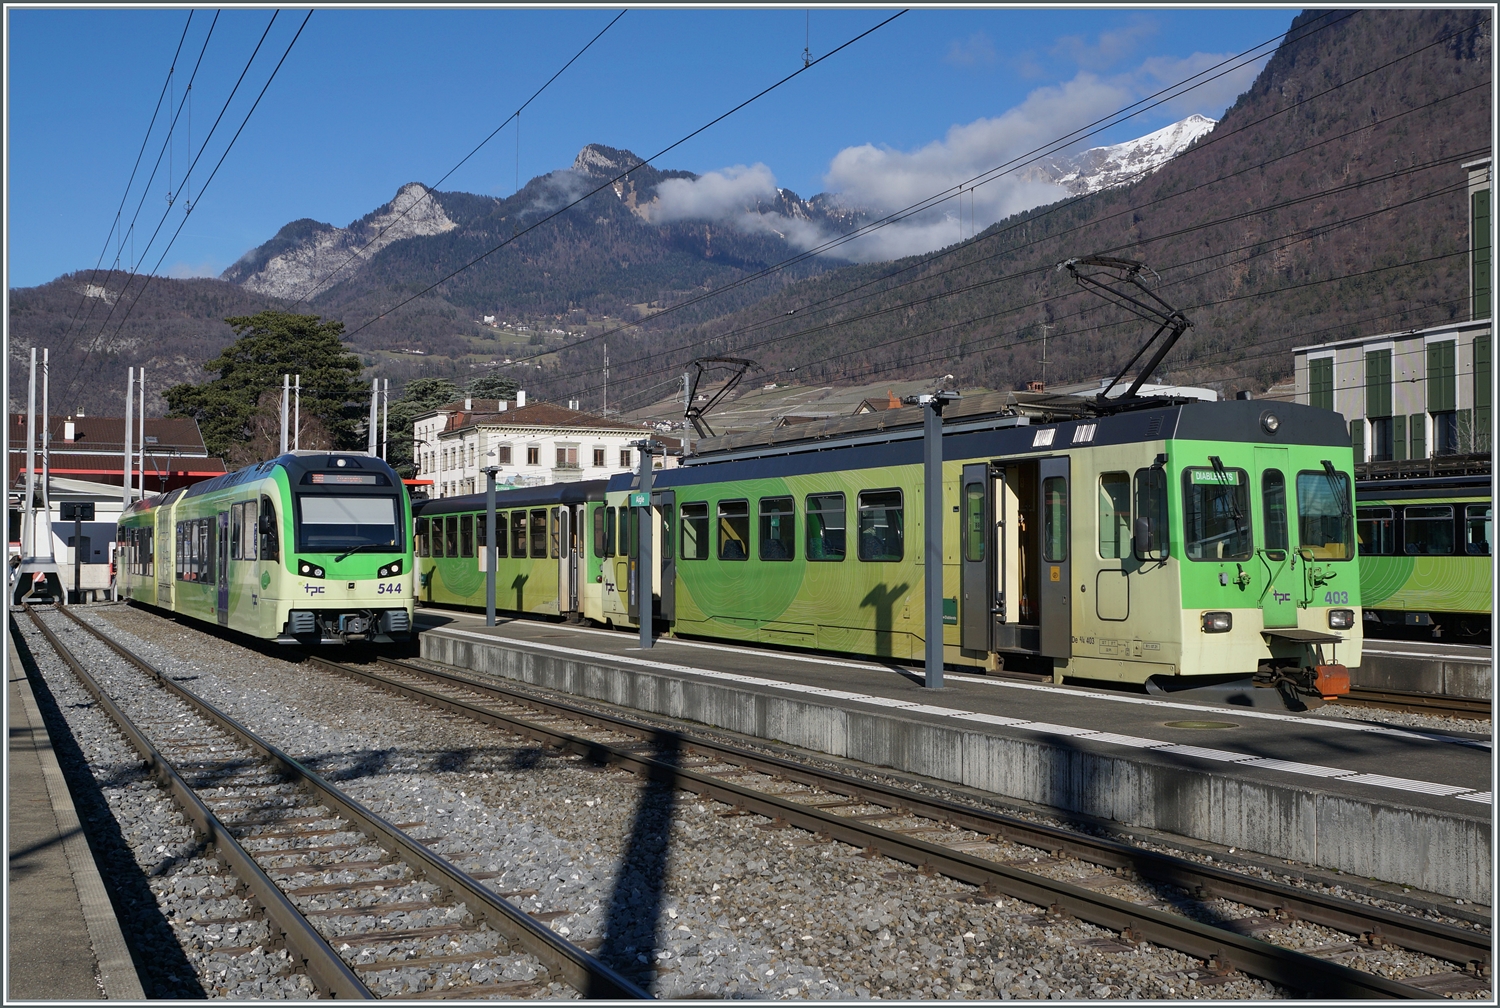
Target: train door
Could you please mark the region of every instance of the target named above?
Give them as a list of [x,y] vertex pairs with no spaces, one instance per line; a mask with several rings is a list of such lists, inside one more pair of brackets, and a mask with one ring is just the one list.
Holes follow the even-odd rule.
[[994,516],[994,495],[991,485],[991,468],[987,463],[965,465],[962,470],[961,509],[961,596],[960,619],[961,646],[964,651],[989,652],[992,646],[992,629],[994,618],[998,611],[996,581],[995,543],[997,528]]
[[229,526],[230,515],[228,511],[219,511],[214,529],[215,541],[212,547],[215,560],[215,573],[217,585],[217,620],[222,625],[227,625],[229,618],[229,547],[230,543]]
[[1040,491],[1040,520],[1041,568],[1038,572],[1040,610],[1039,617],[1041,654],[1048,657],[1067,658],[1071,656],[1072,630],[1071,605],[1070,460],[1067,456],[1039,459]]
[[558,602],[560,613],[577,611],[578,581],[576,531],[576,514],[573,507],[565,505],[554,510],[558,545]]
[[1288,486],[1289,452],[1286,448],[1271,448],[1256,446],[1254,450],[1255,485],[1260,497],[1258,510],[1261,524],[1256,549],[1259,570],[1255,572],[1256,583],[1263,574],[1265,579],[1259,594],[1259,602],[1265,627],[1296,627],[1298,618],[1297,594],[1300,589],[1300,574],[1294,569],[1298,559],[1290,544],[1291,517]]
[[[980,543],[965,541],[964,590],[966,597],[973,593],[969,611],[972,622],[982,619],[980,598],[989,598],[991,628],[988,646],[991,650],[1058,658],[1070,658],[1072,640],[1070,530],[1070,460],[1065,456],[1015,462],[998,460],[989,466],[965,466],[963,507],[975,509],[964,515],[966,533],[970,522],[988,524],[991,533],[985,541],[994,558],[986,561]],[[980,629],[964,630],[964,648],[981,639]],[[969,501],[971,486],[988,495],[987,501]]]
[[675,490],[653,492],[651,500],[657,517],[654,545],[658,560],[658,573],[656,618],[670,623],[675,621]]

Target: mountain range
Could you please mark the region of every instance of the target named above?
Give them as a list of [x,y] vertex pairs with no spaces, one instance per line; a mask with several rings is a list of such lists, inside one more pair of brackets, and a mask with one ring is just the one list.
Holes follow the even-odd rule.
[[1049,382],[1088,378],[1128,355],[1140,336],[1107,308],[1090,305],[1051,270],[1063,258],[1098,252],[1141,258],[1159,273],[1162,294],[1196,322],[1169,362],[1173,376],[1260,388],[1289,371],[1291,341],[1441,322],[1464,310],[1467,205],[1459,163],[1488,152],[1491,29],[1479,11],[1305,11],[1253,85],[1218,122],[1197,115],[1132,141],[1039,161],[1028,176],[1068,198],[1010,217],[951,247],[890,262],[849,262],[828,254],[797,259],[814,241],[874,222],[872,213],[826,193],[805,199],[787,190],[745,184],[752,197],[708,211],[695,202],[705,176],[641,166],[629,151],[589,144],[571,164],[501,198],[403,185],[389,202],[344,228],[308,219],[291,222],[212,281],[154,278],[136,303],[142,279],[81,272],[11,293],[12,407],[24,391],[26,346],[52,347],[55,404],[97,412],[117,410],[125,365],[146,363],[152,388],[203,377],[198,367],[233,338],[222,318],[274,306],[346,321],[351,346],[394,385],[415,376],[465,376],[530,357],[523,379],[535,395],[597,402],[603,333],[631,324],[608,338],[613,382],[640,395],[676,379],[689,359],[706,353],[753,357],[769,372],[840,384],[890,372],[954,374],[967,383],[1010,389],[1038,376],[1040,325],[1051,331]]

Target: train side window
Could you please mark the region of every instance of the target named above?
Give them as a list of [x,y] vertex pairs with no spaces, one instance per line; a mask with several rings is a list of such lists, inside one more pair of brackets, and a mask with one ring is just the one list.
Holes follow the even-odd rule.
[[527,557],[527,540],[526,511],[519,509],[511,512],[510,522],[511,556],[519,559]]
[[894,562],[902,560],[904,555],[904,514],[902,492],[898,489],[860,492],[857,497],[858,519],[858,556],[861,561],[880,562]]
[[482,555],[482,551],[488,545],[488,538],[487,531],[489,519],[489,512],[481,512],[475,516],[475,528],[476,552]]
[[[1331,481],[1326,471],[1304,471],[1297,475],[1297,505],[1299,528],[1299,547],[1311,551],[1312,559],[1341,561],[1352,559],[1353,551],[1350,507],[1353,501],[1352,487],[1346,474],[1336,473],[1337,483]],[[1450,507],[1448,537],[1450,550],[1453,537],[1452,514]]]
[[593,536],[593,554],[595,558],[603,559],[606,555],[605,550],[605,507],[593,507],[591,513]]
[[1396,554],[1394,509],[1390,507],[1370,507],[1358,509],[1357,520],[1357,531],[1358,551],[1361,556],[1386,556]]
[[441,558],[445,556],[444,545],[444,520],[442,516],[432,518],[431,551],[431,556],[435,558]]
[[722,500],[717,505],[718,528],[718,555],[720,560],[746,560],[749,556],[749,527],[748,500]]
[[1450,555],[1454,552],[1453,531],[1454,510],[1452,506],[1409,506],[1404,509],[1404,553],[1412,555]]
[[1060,563],[1068,559],[1069,517],[1069,508],[1067,478],[1059,476],[1054,476],[1043,479],[1043,554],[1046,561],[1052,563]]
[[230,523],[231,527],[230,538],[230,560],[243,560],[243,542],[245,537],[244,504],[232,504],[230,509],[231,515]]
[[537,509],[530,512],[530,555],[534,558],[545,558],[547,554],[547,509]]
[[674,531],[673,527],[674,521],[674,507],[670,504],[665,504],[660,507],[662,529],[661,538],[661,560],[666,561],[674,559]]
[[611,506],[601,509],[605,516],[604,525],[605,540],[604,547],[604,557],[614,557],[616,553],[616,520],[615,515],[616,509]]
[[416,519],[415,526],[416,555],[420,557],[430,557],[430,519],[420,517]]
[[560,558],[560,547],[561,531],[559,513],[559,508],[550,508],[549,522],[550,536],[550,552],[551,558],[556,559]]
[[830,562],[842,561],[846,554],[846,511],[844,493],[808,495],[805,499],[807,530],[807,559],[811,561]]
[[184,523],[178,522],[175,527],[174,546],[174,567],[176,580],[183,580],[185,567],[184,530]]
[[1289,537],[1285,477],[1279,470],[1267,469],[1262,473],[1262,497],[1265,546],[1269,559],[1282,561],[1289,544]]
[[759,502],[760,532],[760,560],[792,560],[795,556],[795,521],[794,498],[789,497],[761,498]]
[[475,556],[474,526],[474,515],[466,514],[460,517],[460,556],[466,558]]
[[1135,476],[1134,520],[1132,528],[1132,546],[1135,557],[1140,560],[1165,560],[1169,554],[1169,529],[1166,474],[1160,467],[1137,469]]
[[1183,517],[1185,537],[1184,550],[1189,559],[1198,561],[1247,560],[1252,554],[1247,478],[1244,470],[1193,467],[1183,471]]
[[451,558],[459,556],[459,515],[446,515],[445,522],[445,555]]
[[[1098,556],[1103,559],[1119,559],[1129,554],[1130,525],[1129,474],[1122,471],[1102,473],[1099,480],[1098,513]],[[979,484],[971,484],[972,489],[982,494],[982,489]],[[982,555],[971,559],[984,559]]]
[[243,560],[257,560],[257,540],[258,516],[259,504],[258,500],[252,499],[244,504],[244,535]]
[[507,513],[502,511],[497,511],[494,521],[496,554],[497,558],[507,558],[509,554],[509,538],[507,531],[509,519]]
[[279,561],[279,540],[276,509],[269,496],[262,495],[258,520],[258,526],[260,530],[260,559],[268,561]]
[[1491,556],[1492,506],[1485,504],[1469,504],[1465,510],[1465,540],[1466,552],[1470,555]]
[[686,502],[681,505],[681,540],[680,557],[684,560],[703,560],[709,557],[709,527],[708,506],[706,502]]
[[635,527],[633,510],[627,507],[619,507],[618,512],[618,526],[617,553],[622,556],[635,556],[633,541],[633,531]]

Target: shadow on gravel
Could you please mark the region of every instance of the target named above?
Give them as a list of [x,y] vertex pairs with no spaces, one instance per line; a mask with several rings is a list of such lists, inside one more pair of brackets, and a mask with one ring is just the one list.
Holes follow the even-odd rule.
[[203,999],[208,996],[164,915],[115,818],[92,775],[87,762],[39,670],[26,639],[12,619],[10,632],[33,692],[95,860],[117,914],[147,998]]
[[[646,989],[654,991],[657,930],[664,900],[664,887],[670,849],[670,830],[675,808],[677,790],[669,773],[661,772],[650,780],[642,790],[614,888],[609,899],[604,926],[604,939],[595,957]],[[656,759],[675,768],[681,759],[680,741],[668,732],[657,736],[663,746],[655,754]]]

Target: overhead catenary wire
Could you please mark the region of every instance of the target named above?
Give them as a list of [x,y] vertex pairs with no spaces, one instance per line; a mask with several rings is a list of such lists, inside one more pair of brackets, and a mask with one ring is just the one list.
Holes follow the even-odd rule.
[[[1234,56],[1065,135],[901,209],[713,290],[660,310],[649,318],[653,323],[668,314],[703,302],[785,269],[953,198],[954,192],[984,184],[1005,173],[1016,170],[1154,107],[1165,103],[1261,57],[1257,51],[1283,38],[1284,32]],[[641,327],[646,319],[622,324],[569,345],[574,348],[629,329]],[[951,247],[928,255],[918,262],[898,270],[897,274],[956,251]],[[1191,85],[1187,83],[1236,61],[1244,61]],[[548,355],[546,351],[514,360],[514,365]],[[1323,28],[1304,32],[1299,38],[1306,37]]]
[[[1487,19],[1479,24],[1453,32],[1358,76],[1342,82],[1314,95],[1305,97],[1259,119],[1222,134],[1213,135],[1195,145],[1180,157],[1199,156],[1207,148],[1232,136],[1259,125],[1319,98],[1323,97],[1340,89],[1417,55],[1487,23]],[[846,291],[833,294],[819,301],[792,310],[799,312],[822,306],[845,294],[864,289],[904,273],[912,271],[939,259],[963,251],[962,247],[950,247],[927,255],[893,272],[856,285]],[[732,284],[655,313],[650,318],[620,325],[593,337],[570,344],[563,349],[574,349],[592,340],[613,334],[625,329],[642,327],[646,322],[656,322],[664,315],[679,308],[687,307],[732,289]],[[892,288],[883,288],[875,293],[885,293],[911,284],[924,282],[958,269],[966,269],[985,261],[1005,255],[1013,254],[1017,250],[1044,241],[1052,240],[1055,236],[1050,235],[1016,246],[1012,246],[980,259],[967,261],[934,274],[925,274]],[[1029,226],[1044,217],[1062,210],[1089,196],[1085,195],[1071,200],[1063,201],[1026,220],[1018,222],[1000,231],[982,235],[969,245],[991,241],[1012,230]],[[1114,214],[1073,228],[1069,232],[1083,229],[1139,210],[1189,193],[1214,183],[1210,181],[1183,192],[1168,195],[1144,204],[1126,207]],[[778,311],[775,315],[732,331],[739,332],[784,321],[785,312]],[[690,345],[695,346],[705,345],[731,334],[717,334],[696,340]],[[1340,136],[1347,136],[1366,128],[1371,128],[1408,113],[1401,112],[1366,127],[1361,127]],[[1225,178],[1259,168],[1280,158],[1250,166]],[[514,360],[512,364],[520,364],[547,354],[539,353]],[[798,257],[794,257],[767,270],[775,270]],[[1137,177],[1149,174],[1151,170],[1142,170]],[[1476,88],[1464,89],[1463,94]],[[1406,111],[1420,111],[1421,107]],[[754,279],[768,271],[762,273],[748,279]],[[1340,138],[1329,138],[1329,142]]]
[[[233,136],[199,190],[200,199],[226,159],[295,45],[314,12],[310,9],[273,70]],[[159,257],[121,321],[121,327],[145,291],[187,222],[188,215],[184,214],[183,219]]]
[[[1281,203],[1208,221],[1190,228],[1139,240],[1107,251],[1140,248],[1168,237],[1177,237],[1192,231],[1219,226],[1249,217],[1286,208],[1338,192],[1403,177],[1470,158],[1479,151],[1469,151],[1368,179],[1294,197]],[[841,326],[926,304],[951,296],[1051,271],[1052,266],[1048,264],[977,282],[964,287],[873,310],[869,312],[778,335],[756,343],[734,345],[730,348],[742,353],[792,339],[805,338]],[[1360,222],[1372,215],[1393,211],[1434,196],[1463,190],[1466,183],[1445,186],[1436,192],[1388,206],[1344,221],[1320,224],[1308,230],[1309,237],[1317,237],[1337,227]],[[1283,240],[1286,236],[1270,236],[1237,249],[1222,250],[1189,262],[1175,265],[1173,269],[1216,258],[1269,242]],[[1057,295],[1034,302],[1005,309],[1000,314],[1026,310],[1069,295]],[[862,353],[896,342],[917,338],[931,333],[902,334],[886,343],[860,347]],[[686,349],[680,347],[631,359],[627,363],[637,363]],[[984,316],[979,319],[969,319],[945,325],[943,329],[972,324],[994,316]],[[671,371],[675,365],[668,364],[637,377],[649,377],[653,374]],[[578,394],[589,392],[590,388],[582,388]]]
[[643,166],[667,153],[773,91],[794,78],[893,21],[908,11],[903,9],[871,28],[852,38],[810,64],[786,76],[712,120],[647,158],[642,160],[590,191],[540,219],[535,223],[518,231],[510,238],[503,241],[419,291],[391,306],[346,334],[345,339],[349,338],[407,304],[421,297],[515,241],[522,236],[559,216]]
[[132,188],[162,106],[175,72],[177,59],[180,55],[195,12],[190,9],[161,90],[125,188],[98,258],[70,320],[68,328],[64,335],[64,340],[71,338],[74,324],[86,325],[86,320],[78,322],[88,296],[87,292],[97,279],[104,258],[108,253],[110,243],[119,230],[125,204]]
[[436,189],[484,147],[513,120],[517,122],[517,191],[519,191],[519,123],[521,114],[554,82],[581,57],[629,11],[623,9],[529,97],[517,109],[471,150],[430,187],[395,218],[382,227],[378,233],[319,281],[305,294],[292,304],[294,308],[302,304],[320,288],[357,258],[421,202],[429,198]]

